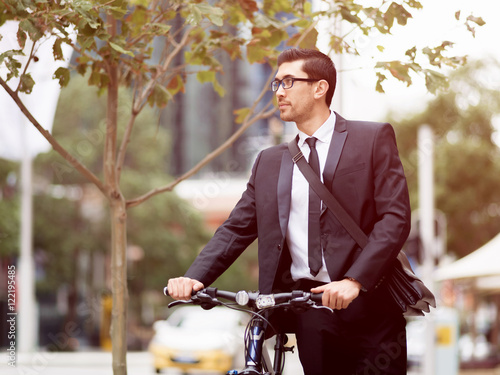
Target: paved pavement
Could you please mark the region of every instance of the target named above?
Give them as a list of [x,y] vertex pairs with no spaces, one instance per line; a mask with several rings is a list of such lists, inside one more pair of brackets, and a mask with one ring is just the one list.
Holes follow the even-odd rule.
[[[8,358],[2,352],[0,366],[0,374],[5,375],[57,375],[61,374],[72,375],[81,375],[90,373],[93,375],[112,375],[112,362],[111,353],[107,352],[39,352],[30,354],[18,354],[16,363],[16,367],[8,366]],[[127,354],[128,375],[146,375],[155,373],[152,364],[151,355],[147,352],[132,352]]]
[[[8,357],[5,350],[5,352],[0,353],[0,374],[7,375],[113,375],[111,353],[99,351],[79,352],[38,352],[30,354],[18,354],[16,361],[16,367],[12,367],[8,365]],[[146,352],[129,352],[127,355],[127,371],[128,375],[151,375],[155,374],[152,364],[152,358],[150,353]],[[287,353],[286,367],[283,375],[303,375],[302,369],[299,362],[297,354]],[[500,368],[496,369],[472,370],[461,370],[459,375],[500,375]],[[164,373],[166,375],[180,375],[179,371],[172,370]],[[423,375],[415,371],[409,371],[407,375]],[[446,374],[436,374],[439,375],[448,375]],[[198,372],[197,375],[202,374]]]
[[[86,375],[113,375],[111,353],[107,352],[40,352],[29,354],[18,354],[15,367],[8,366],[8,356],[4,353],[0,353],[0,374],[5,375]],[[151,354],[147,352],[129,352],[127,355],[127,375],[150,375],[155,374]],[[303,373],[297,355],[288,353],[284,375],[302,375]],[[172,370],[164,373],[170,375],[179,375],[179,371]]]

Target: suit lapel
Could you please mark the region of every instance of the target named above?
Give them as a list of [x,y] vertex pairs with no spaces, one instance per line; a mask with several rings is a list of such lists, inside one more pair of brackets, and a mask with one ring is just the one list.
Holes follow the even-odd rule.
[[[323,179],[324,183],[331,192],[333,188],[333,179],[342,153],[346,138],[348,134],[346,126],[346,120],[336,113],[336,122],[335,127],[329,149],[328,154],[323,173]],[[322,214],[326,211],[327,207],[323,203]]]
[[278,207],[280,227],[281,229],[283,238],[286,237],[290,210],[291,200],[292,176],[294,164],[293,165],[292,157],[287,148],[283,153],[278,181],[277,192]]
[[323,177],[325,185],[331,190],[333,182],[334,175],[338,165],[340,158],[348,133],[346,127],[346,120],[336,113],[336,123],[328,153],[327,159],[323,173]]

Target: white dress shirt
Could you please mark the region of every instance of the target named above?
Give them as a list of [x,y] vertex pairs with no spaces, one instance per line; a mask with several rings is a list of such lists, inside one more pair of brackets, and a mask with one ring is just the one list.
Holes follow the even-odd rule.
[[[310,272],[308,262],[308,225],[309,203],[309,184],[306,179],[300,171],[297,165],[294,165],[292,181],[291,202],[288,227],[287,232],[287,242],[292,260],[291,271],[292,277],[295,281],[299,279],[310,279],[325,282],[331,281],[326,268],[324,257],[322,267],[316,277],[313,277]],[[330,145],[334,130],[336,117],[333,111],[326,121],[312,136],[317,138],[316,145],[320,165],[321,177],[323,181],[323,173]],[[298,133],[299,137],[298,146],[307,160],[309,160],[310,149],[305,140],[310,136],[300,131]]]

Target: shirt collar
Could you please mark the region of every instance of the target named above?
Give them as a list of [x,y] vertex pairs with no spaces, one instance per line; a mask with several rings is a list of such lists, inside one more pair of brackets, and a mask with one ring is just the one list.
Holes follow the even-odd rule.
[[[329,144],[332,138],[336,122],[336,118],[335,113],[331,111],[330,115],[326,121],[320,126],[312,136],[317,138],[320,142]],[[299,137],[298,146],[302,147],[306,139],[310,137],[310,136],[303,132],[299,130],[298,133]]]

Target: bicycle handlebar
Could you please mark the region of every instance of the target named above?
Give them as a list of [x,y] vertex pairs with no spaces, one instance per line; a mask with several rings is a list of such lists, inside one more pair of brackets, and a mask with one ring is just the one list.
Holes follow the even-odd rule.
[[[193,293],[191,299],[187,301],[177,301],[171,302],[168,306],[169,308],[181,304],[197,304],[207,309],[223,304],[218,298],[220,298],[234,302],[241,306],[244,306],[260,310],[282,306],[289,306],[293,308],[305,308],[322,306],[322,293],[315,294],[298,290],[286,293],[266,294],[262,294],[258,292],[239,291],[238,293],[216,289],[218,288],[209,287]],[[167,287],[164,287],[164,295],[169,296]]]

